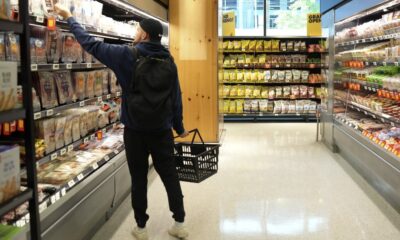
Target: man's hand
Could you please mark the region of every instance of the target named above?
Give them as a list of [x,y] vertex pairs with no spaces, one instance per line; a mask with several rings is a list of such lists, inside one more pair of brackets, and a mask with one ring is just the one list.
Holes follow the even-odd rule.
[[72,17],[72,15],[69,9],[58,3],[54,6],[54,8],[55,12],[61,16],[64,20],[66,20],[71,17]]
[[180,138],[184,138],[188,136],[190,133],[187,131],[186,131],[180,135],[179,136]]

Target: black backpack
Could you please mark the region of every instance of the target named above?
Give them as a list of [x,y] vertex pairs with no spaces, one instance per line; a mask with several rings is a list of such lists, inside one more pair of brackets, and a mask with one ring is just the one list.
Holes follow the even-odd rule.
[[132,52],[137,59],[134,66],[135,70],[134,78],[131,82],[127,102],[129,117],[141,128],[146,131],[159,130],[166,126],[167,121],[172,119],[173,111],[173,98],[175,81],[177,81],[177,69],[172,57],[164,58],[160,58],[148,56],[148,57],[141,56],[139,52],[136,48],[132,48]]

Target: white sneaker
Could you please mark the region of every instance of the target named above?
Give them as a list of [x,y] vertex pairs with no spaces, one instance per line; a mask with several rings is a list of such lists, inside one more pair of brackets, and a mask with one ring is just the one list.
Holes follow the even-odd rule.
[[172,236],[180,239],[184,239],[188,237],[189,235],[189,234],[185,226],[184,225],[180,225],[174,224],[168,231],[168,233]]
[[132,232],[132,235],[138,240],[148,240],[148,235],[147,230],[148,229],[144,228],[135,227]]

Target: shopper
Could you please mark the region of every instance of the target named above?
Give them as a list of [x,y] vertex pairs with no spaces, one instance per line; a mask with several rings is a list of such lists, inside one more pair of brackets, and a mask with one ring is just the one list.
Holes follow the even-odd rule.
[[[160,176],[168,195],[169,206],[176,223],[168,231],[170,235],[179,238],[187,237],[188,233],[183,223],[185,215],[182,192],[173,157],[173,147],[174,143],[172,127],[180,137],[185,137],[189,134],[184,130],[182,114],[182,102],[176,66],[169,52],[161,44],[161,37],[164,31],[161,24],[158,20],[148,19],[141,21],[135,39],[135,49],[124,45],[109,44],[98,41],[87,33],[73,17],[70,11],[58,3],[54,8],[58,14],[68,21],[71,31],[85,50],[91,54],[108,67],[114,71],[122,88],[122,100],[121,122],[125,125],[124,136],[127,157],[132,183],[132,204],[137,225],[133,231],[133,235],[140,240],[148,239],[148,234],[146,228],[146,223],[150,217],[146,214],[147,207],[148,159],[151,154],[156,171]],[[149,107],[143,99],[155,102],[161,107],[153,109]],[[154,88],[147,87],[155,82],[146,82],[154,79],[158,85]],[[159,74],[163,74],[167,79],[160,79]],[[170,87],[166,88],[165,84],[171,81]],[[149,63],[154,63],[154,68],[149,67]],[[149,118],[152,114],[159,117]]]

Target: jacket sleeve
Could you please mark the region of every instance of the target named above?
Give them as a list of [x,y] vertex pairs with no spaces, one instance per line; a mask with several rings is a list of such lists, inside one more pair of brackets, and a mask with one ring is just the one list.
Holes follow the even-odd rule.
[[178,77],[175,83],[173,98],[173,127],[177,134],[180,135],[184,133],[185,131],[183,123],[183,108],[181,90],[179,82],[179,78]]
[[91,54],[104,64],[115,72],[122,65],[126,64],[127,61],[132,60],[134,63],[134,57],[129,47],[124,45],[110,44],[98,41],[92,36],[88,34],[86,30],[72,17],[67,20],[70,27],[71,32],[74,34],[78,42],[80,43],[84,50]]

